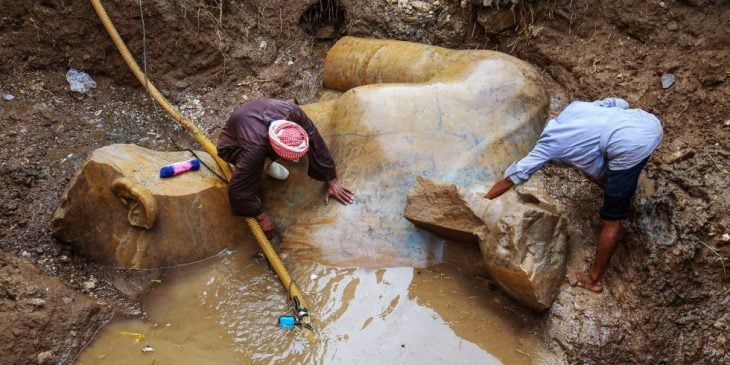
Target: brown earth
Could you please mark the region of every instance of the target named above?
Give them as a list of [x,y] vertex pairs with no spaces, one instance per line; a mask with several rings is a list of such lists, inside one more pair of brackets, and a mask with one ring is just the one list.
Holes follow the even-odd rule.
[[44,274],[28,261],[4,252],[0,252],[0,328],[0,352],[3,362],[8,364],[25,363],[53,363],[70,358],[84,347],[89,338],[94,335],[97,326],[89,326],[88,323],[98,324],[110,318],[111,311],[107,302],[102,299],[96,300],[71,289],[56,277]]
[[[646,168],[647,179],[635,201],[635,217],[626,223],[623,238],[607,274],[607,292],[597,295],[564,285],[552,309],[544,315],[545,338],[551,349],[572,363],[729,363],[730,355],[727,344],[730,316],[729,263],[728,181],[730,137],[730,4],[725,1],[529,1],[497,9],[456,1],[429,1],[430,9],[398,7],[398,1],[268,0],[237,2],[222,0],[143,1],[147,68],[151,80],[208,134],[212,136],[230,111],[247,100],[264,96],[314,101],[320,89],[323,53],[339,36],[350,35],[408,40],[461,49],[498,49],[534,63],[552,83],[552,114],[571,100],[618,96],[657,115],[665,125],[664,141]],[[194,144],[139,88],[114,48],[88,2],[52,0],[34,2],[11,0],[0,9],[0,93],[16,96],[12,101],[0,101],[0,222],[2,315],[13,320],[0,321],[0,332],[6,336],[18,327],[44,335],[7,337],[0,352],[4,363],[28,363],[47,351],[40,360],[71,363],[81,344],[89,340],[109,311],[127,315],[141,315],[136,298],[157,271],[135,272],[106,269],[87,261],[50,237],[50,218],[66,185],[90,150],[113,143],[135,143],[148,148],[173,150],[170,137],[185,148]],[[570,208],[569,271],[581,270],[590,264],[599,223],[600,190],[570,169],[547,168],[554,196]],[[143,38],[139,0],[109,0],[104,5],[135,56],[142,64]],[[71,67],[90,73],[98,85],[89,95],[70,93],[64,74]],[[96,298],[69,310],[62,298]],[[663,90],[660,80],[663,73],[674,73],[676,84]]]

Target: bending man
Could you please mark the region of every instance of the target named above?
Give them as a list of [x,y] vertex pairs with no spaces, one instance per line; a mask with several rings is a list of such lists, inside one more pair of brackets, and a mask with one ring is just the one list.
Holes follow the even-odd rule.
[[576,275],[577,285],[596,292],[602,291],[602,279],[618,241],[621,226],[620,221],[630,217],[629,206],[637,187],[639,175],[652,153],[661,142],[663,133],[660,121],[652,114],[639,109],[628,109],[627,101],[617,98],[609,98],[592,102],[575,101],[568,105],[556,118],[549,121],[532,151],[521,160],[512,164],[505,173],[505,177],[497,181],[484,197],[493,200],[515,185],[525,181],[548,161],[574,166],[604,189],[603,205],[600,211],[602,225],[591,270],[587,278],[581,273]]
[[234,215],[255,217],[268,237],[273,238],[276,234],[274,223],[264,211],[257,195],[264,166],[268,157],[272,162],[267,169],[267,173],[277,179],[285,180],[289,173],[284,167],[274,162],[278,157],[293,162],[307,154],[309,160],[308,175],[313,178],[327,183],[324,201],[327,205],[331,196],[345,204],[351,204],[354,199],[353,193],[337,181],[335,163],[324,141],[313,123],[299,106],[287,101],[271,99],[262,99],[249,102],[232,113],[221,132],[217,143],[218,155],[224,160],[234,165],[233,175],[228,189],[231,208]]

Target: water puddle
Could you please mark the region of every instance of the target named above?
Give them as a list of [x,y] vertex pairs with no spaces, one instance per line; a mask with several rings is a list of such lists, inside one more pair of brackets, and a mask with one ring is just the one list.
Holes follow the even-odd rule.
[[291,313],[291,307],[278,279],[262,258],[254,256],[247,250],[239,250],[196,264],[169,270],[162,277],[162,284],[145,298],[144,306],[149,316],[149,320],[117,320],[106,326],[78,359],[77,364],[184,364],[287,363],[332,364],[396,363],[419,364],[428,363],[535,364],[544,356],[536,336],[538,317],[500,302],[505,300],[483,280],[444,264],[422,269],[399,267],[376,270],[333,268],[289,258],[284,261],[303,291],[312,312],[316,335],[310,340],[301,329],[287,330],[277,327],[278,316]]

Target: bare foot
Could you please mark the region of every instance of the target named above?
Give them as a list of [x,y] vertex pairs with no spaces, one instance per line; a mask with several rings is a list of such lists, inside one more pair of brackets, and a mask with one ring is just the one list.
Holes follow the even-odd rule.
[[590,277],[584,274],[579,272],[572,275],[572,278],[569,279],[571,286],[576,286],[590,290],[594,292],[599,293],[603,290],[603,285],[599,282],[593,282]]

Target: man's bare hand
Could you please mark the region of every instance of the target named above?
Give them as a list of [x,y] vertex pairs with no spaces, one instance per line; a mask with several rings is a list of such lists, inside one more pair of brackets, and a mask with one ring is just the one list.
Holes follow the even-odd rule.
[[490,200],[498,197],[511,188],[514,184],[509,178],[505,177],[497,181],[486,194],[484,198],[490,199]]
[[273,222],[269,216],[264,212],[255,217],[265,234],[268,239],[273,239],[276,235],[276,231]]
[[354,200],[354,194],[348,189],[343,185],[338,182],[337,179],[333,179],[327,182],[327,188],[325,192],[325,197],[324,202],[326,206],[329,202],[329,198],[333,197],[345,205],[352,204]]

